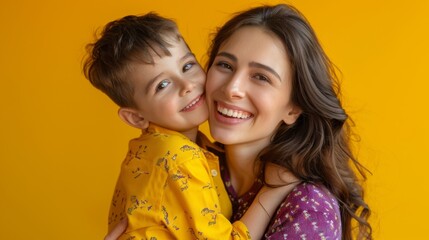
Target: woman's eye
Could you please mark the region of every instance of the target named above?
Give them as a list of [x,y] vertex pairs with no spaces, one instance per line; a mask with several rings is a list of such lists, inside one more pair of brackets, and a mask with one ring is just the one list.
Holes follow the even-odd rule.
[[196,63],[191,62],[190,63],[186,63],[183,68],[183,70],[182,68],[183,72],[185,72],[191,69],[195,64]]
[[254,78],[261,81],[270,82],[270,79],[264,75],[260,74],[258,74],[254,76]]
[[156,92],[157,92],[167,87],[170,83],[168,80],[162,80],[156,87]]
[[225,62],[218,62],[216,65],[222,68],[223,68],[227,69],[232,70],[232,66]]

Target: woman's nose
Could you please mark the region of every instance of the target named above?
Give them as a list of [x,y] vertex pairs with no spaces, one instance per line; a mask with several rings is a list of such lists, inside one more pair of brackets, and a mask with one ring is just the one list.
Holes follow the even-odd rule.
[[245,96],[244,86],[243,85],[245,81],[243,81],[245,77],[239,74],[234,74],[230,80],[228,81],[224,87],[224,91],[226,96],[232,99],[236,99],[241,98]]

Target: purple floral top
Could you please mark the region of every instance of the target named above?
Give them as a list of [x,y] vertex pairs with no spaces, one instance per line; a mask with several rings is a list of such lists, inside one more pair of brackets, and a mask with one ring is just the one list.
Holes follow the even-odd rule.
[[[318,239],[323,240],[332,240],[341,239],[341,222],[339,206],[336,199],[324,186],[317,184],[308,182],[304,182],[296,186],[288,195],[284,200],[271,220],[264,235],[263,239],[288,239],[293,240],[298,239],[303,240],[307,239],[312,240]],[[252,202],[262,185],[262,181],[257,179],[249,191],[241,196],[237,195],[231,184],[229,172],[224,159],[220,159],[220,164],[222,177],[224,182],[233,206],[233,215],[231,221],[233,222],[240,219]]]

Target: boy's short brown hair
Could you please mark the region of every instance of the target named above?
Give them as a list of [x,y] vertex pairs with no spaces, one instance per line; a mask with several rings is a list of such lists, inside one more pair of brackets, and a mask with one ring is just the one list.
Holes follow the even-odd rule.
[[84,63],[83,69],[85,76],[93,85],[111,98],[115,103],[121,107],[136,107],[133,98],[134,89],[131,83],[126,79],[127,75],[131,68],[131,64],[136,62],[147,64],[153,64],[153,54],[160,56],[172,56],[168,49],[171,45],[168,41],[174,38],[180,39],[181,37],[176,24],[172,20],[161,17],[154,13],[149,13],[141,16],[130,15],[108,23],[104,28],[99,39],[92,43],[87,45],[88,56]]

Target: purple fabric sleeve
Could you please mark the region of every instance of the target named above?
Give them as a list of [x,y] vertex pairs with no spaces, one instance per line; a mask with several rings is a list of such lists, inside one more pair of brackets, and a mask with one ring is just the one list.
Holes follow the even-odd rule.
[[337,239],[341,239],[341,223],[338,203],[326,188],[310,183],[302,183],[292,191],[281,205],[269,226],[265,234],[265,239]]

